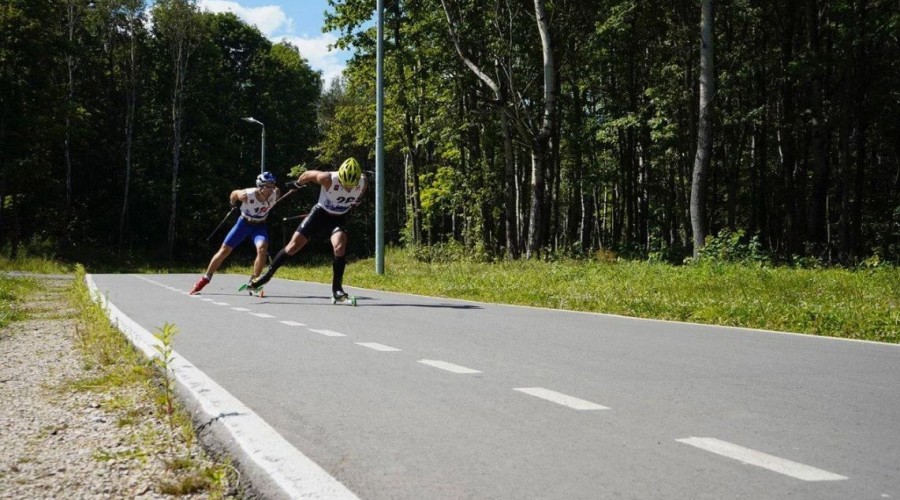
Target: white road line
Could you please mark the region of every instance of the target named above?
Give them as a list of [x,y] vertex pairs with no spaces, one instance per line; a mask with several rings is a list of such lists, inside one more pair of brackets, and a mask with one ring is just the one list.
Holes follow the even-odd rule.
[[221,302],[213,302],[213,304],[221,306],[226,306],[230,305],[229,303]]
[[303,323],[302,323],[294,321],[278,321],[281,323],[290,326],[307,326]]
[[250,314],[257,317],[264,318],[274,318],[275,316],[264,313],[252,313],[252,312],[248,314]]
[[742,462],[805,481],[826,481],[847,480],[847,477],[781,458],[713,438],[704,437],[690,437],[675,440],[716,454],[737,460]]
[[577,410],[605,410],[610,408],[595,403],[574,397],[547,389],[538,387],[532,387],[528,388],[515,388],[514,390],[527,394],[555,403]]
[[401,349],[396,348],[389,346],[377,343],[367,342],[369,343],[363,342],[365,343],[355,343],[358,345],[372,349],[377,351],[388,352],[394,352],[401,351]]
[[347,335],[341,333],[329,330],[325,330],[309,329],[313,332],[332,337],[343,337]]
[[232,307],[233,310],[241,312],[249,312],[250,310],[246,308],[240,307]]
[[461,374],[470,374],[483,373],[480,371],[443,361],[435,360],[426,360],[424,359],[417,362],[450,372]]
[[213,302],[214,300],[215,299],[205,298],[200,299],[207,302]]

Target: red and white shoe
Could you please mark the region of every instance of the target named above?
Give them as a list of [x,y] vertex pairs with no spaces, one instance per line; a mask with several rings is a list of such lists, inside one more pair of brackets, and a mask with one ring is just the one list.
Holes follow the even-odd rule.
[[195,295],[199,293],[211,280],[204,275],[195,283],[191,291],[190,290],[190,295]]

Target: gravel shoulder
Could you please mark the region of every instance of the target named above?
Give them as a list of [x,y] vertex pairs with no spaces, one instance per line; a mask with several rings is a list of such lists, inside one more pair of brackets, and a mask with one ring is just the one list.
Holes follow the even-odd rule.
[[72,277],[53,276],[41,279],[43,291],[24,303],[29,318],[0,328],[0,490],[0,499],[25,498],[171,498],[173,489],[183,488],[174,494],[183,498],[213,498],[232,497],[238,492],[232,481],[217,479],[227,487],[190,489],[190,481],[202,483],[205,475],[214,474],[215,462],[209,459],[198,445],[186,445],[179,429],[173,433],[155,401],[156,388],[134,384],[120,386],[97,383],[104,375],[101,369],[86,361],[77,345],[77,313],[66,298]]

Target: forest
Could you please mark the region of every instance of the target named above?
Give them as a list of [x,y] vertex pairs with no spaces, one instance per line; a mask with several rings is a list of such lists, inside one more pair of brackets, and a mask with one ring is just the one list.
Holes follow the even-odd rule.
[[[385,239],[391,245],[429,249],[452,246],[483,260],[605,256],[683,263],[711,241],[731,241],[772,262],[853,265],[867,261],[900,263],[900,4],[886,0],[729,0],[557,0],[386,0],[384,13]],[[0,246],[5,254],[38,253],[73,259],[141,260],[196,263],[206,259],[225,233],[206,238],[228,210],[228,192],[251,185],[260,168],[261,128],[241,118],[254,117],[266,125],[266,168],[284,180],[295,165],[331,171],[349,155],[375,171],[376,12],[374,0],[330,0],[325,29],[339,31],[339,46],[354,51],[342,78],[325,83],[294,45],[269,40],[234,15],[202,12],[193,0],[0,0]],[[358,257],[374,254],[374,196],[354,212],[351,254]],[[280,220],[308,209],[314,194],[306,193],[269,220],[274,252],[297,223]]]

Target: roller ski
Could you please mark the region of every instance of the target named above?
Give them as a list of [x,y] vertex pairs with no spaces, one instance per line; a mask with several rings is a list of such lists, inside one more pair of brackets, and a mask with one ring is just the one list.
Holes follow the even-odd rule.
[[204,275],[195,283],[193,287],[189,293],[191,295],[196,295],[210,282],[210,278]]
[[347,294],[347,293],[341,290],[333,292],[332,304],[345,304],[353,306],[357,306],[357,300],[355,296]]
[[262,298],[266,296],[264,291],[263,286],[254,287],[252,281],[241,285],[238,290],[240,292],[247,291],[250,296],[256,296]]

